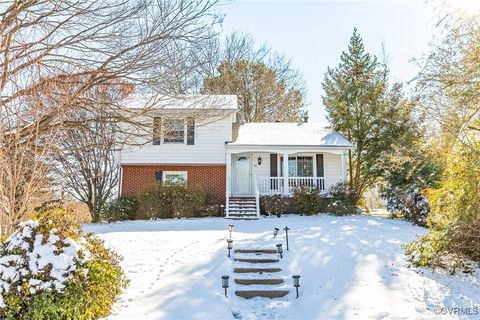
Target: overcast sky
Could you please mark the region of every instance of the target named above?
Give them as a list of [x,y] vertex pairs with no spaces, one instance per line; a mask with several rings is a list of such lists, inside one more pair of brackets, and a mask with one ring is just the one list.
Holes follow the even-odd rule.
[[390,60],[391,79],[404,82],[411,80],[416,75],[417,67],[411,62],[412,58],[419,57],[428,52],[428,45],[435,31],[434,27],[437,21],[437,12],[433,3],[424,1],[281,1],[265,0],[261,1],[239,0],[227,6],[223,32],[228,33],[234,30],[246,31],[252,34],[259,43],[266,43],[275,50],[285,54],[293,60],[294,66],[302,72],[307,83],[310,122],[326,122],[324,110],[321,99],[322,92],[321,84],[328,66],[336,66],[339,62],[339,56],[346,48],[354,27],[358,29],[368,50],[380,57],[383,43]]

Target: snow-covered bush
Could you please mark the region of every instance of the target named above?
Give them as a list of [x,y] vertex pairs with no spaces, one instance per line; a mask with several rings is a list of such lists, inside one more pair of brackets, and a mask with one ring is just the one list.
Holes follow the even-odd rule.
[[403,216],[406,220],[410,221],[419,226],[426,226],[426,222],[427,218],[430,213],[430,205],[426,196],[418,189],[411,191],[402,191],[397,189],[389,193],[391,194],[387,199],[386,207],[393,216]]
[[321,196],[321,191],[318,187],[302,186],[298,186],[293,189],[293,203],[295,212],[306,215],[311,215],[326,212],[328,200],[324,197]]
[[349,187],[347,183],[338,183],[332,187],[329,191],[330,199],[331,200],[328,206],[328,212],[334,215],[340,216],[353,214],[356,213],[356,204],[357,198],[355,192]]
[[275,215],[279,217],[283,214],[285,214],[292,210],[292,202],[293,202],[292,198],[284,195],[278,194],[270,195],[262,196],[260,200],[261,208],[261,212],[263,213]]
[[127,284],[127,282],[119,265],[119,256],[112,251],[105,248],[102,241],[91,234],[84,235],[79,225],[74,222],[73,213],[67,210],[58,208],[43,209],[34,219],[19,224],[11,236],[0,245],[0,319],[96,319],[108,315],[115,298]]

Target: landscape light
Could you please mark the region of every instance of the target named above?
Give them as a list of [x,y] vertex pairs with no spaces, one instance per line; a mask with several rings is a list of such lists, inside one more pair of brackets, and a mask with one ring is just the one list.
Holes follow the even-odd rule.
[[220,278],[222,278],[222,287],[223,287],[225,291],[225,295],[227,298],[227,289],[229,286],[229,277],[228,275],[224,275]]
[[277,252],[280,256],[280,258],[283,258],[283,251],[282,244],[278,244],[276,245],[277,249]]
[[287,251],[289,251],[289,247],[288,234],[288,230],[290,230],[287,225],[283,230],[285,230],[286,236],[286,247]]
[[300,297],[299,296],[299,292],[298,289],[300,286],[299,282],[300,276],[301,275],[294,275],[292,276],[293,280],[293,285],[296,289],[296,298]]
[[230,252],[233,247],[233,240],[231,239],[227,239],[227,245],[228,253],[228,257],[232,256],[231,255]]
[[231,239],[233,230],[234,225],[233,224],[229,224],[228,226],[228,230],[230,235],[229,236]]
[[279,230],[280,229],[275,227],[273,231],[273,233],[274,239],[276,237],[279,231]]

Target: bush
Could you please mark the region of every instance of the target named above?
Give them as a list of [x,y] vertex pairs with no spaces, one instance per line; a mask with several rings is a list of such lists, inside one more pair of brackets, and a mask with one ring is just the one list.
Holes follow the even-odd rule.
[[432,191],[431,200],[431,213],[426,222],[430,234],[421,237],[405,246],[411,263],[416,266],[425,266],[448,265],[452,260],[461,261],[467,259],[480,260],[480,214],[480,193],[478,187],[480,183],[480,157],[478,157],[480,146],[479,144],[476,150],[463,149],[460,145],[454,154],[450,154],[447,162],[448,166],[444,172],[441,181],[442,187]]
[[200,216],[205,204],[205,194],[202,189],[189,184],[179,185],[170,185],[156,184],[147,188],[137,196],[138,204],[138,208],[136,218],[139,219],[175,218]]
[[311,215],[316,214],[322,212],[326,212],[328,203],[328,200],[320,194],[321,190],[317,187],[302,186],[298,186],[293,189],[293,203],[295,211],[301,214],[307,215]]
[[36,218],[19,224],[12,235],[0,245],[0,319],[46,319],[50,320],[77,319],[85,320],[102,318],[109,315],[116,296],[126,287],[127,282],[119,265],[120,257],[104,246],[102,241],[91,234],[84,235],[79,225],[74,222],[74,212],[59,208],[46,208],[37,214]]
[[280,194],[272,195],[262,196],[260,200],[261,208],[261,212],[268,214],[276,215],[279,217],[283,214],[293,211],[293,198]]
[[[406,220],[410,221],[414,224],[421,226],[426,226],[427,217],[430,213],[430,205],[427,198],[420,190],[416,189],[412,191],[403,191],[396,189],[395,194],[388,197],[386,207],[392,215],[394,217],[403,216]],[[424,191],[428,193],[428,190]]]
[[354,191],[349,187],[347,183],[343,182],[332,187],[329,192],[330,197],[330,203],[328,206],[328,212],[334,215],[340,216],[354,214],[356,213],[356,195]]
[[110,222],[113,221],[120,221],[131,220],[135,219],[136,212],[138,208],[138,201],[134,198],[124,197],[120,197],[107,203],[102,209],[100,216],[101,220]]

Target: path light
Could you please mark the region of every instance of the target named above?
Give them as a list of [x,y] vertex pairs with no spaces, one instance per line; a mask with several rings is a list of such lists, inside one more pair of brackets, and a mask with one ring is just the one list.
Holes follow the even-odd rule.
[[231,239],[227,239],[227,245],[228,253],[228,257],[232,256],[231,255],[230,252],[233,247],[233,240]]
[[276,245],[277,249],[277,252],[280,256],[280,258],[283,258],[283,251],[282,244],[278,244]]
[[287,225],[283,230],[285,230],[286,236],[286,247],[287,251],[289,251],[289,247],[288,234],[288,230],[290,230]]
[[299,293],[298,289],[300,286],[299,282],[300,276],[301,275],[294,275],[292,276],[293,280],[293,285],[296,289],[296,298],[298,298],[299,297]]
[[275,227],[273,231],[273,233],[274,239],[276,237],[279,231],[279,230],[280,229]]
[[230,235],[229,236],[231,239],[233,230],[234,225],[233,224],[229,224],[228,226],[228,230]]
[[[229,277],[228,275],[224,275],[220,278],[222,278],[222,287],[223,287],[225,291],[225,295],[227,298],[227,289],[229,286]],[[297,295],[298,297],[298,292]]]

